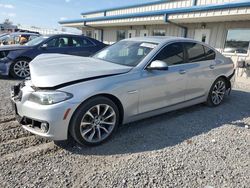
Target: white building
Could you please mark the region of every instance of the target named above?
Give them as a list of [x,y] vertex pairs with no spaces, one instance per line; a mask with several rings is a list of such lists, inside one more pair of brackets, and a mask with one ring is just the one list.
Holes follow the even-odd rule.
[[[154,2],[141,4],[130,6],[86,12],[81,14],[82,19],[64,21],[58,22],[65,27],[73,27],[81,29],[83,34],[97,39],[106,43],[111,44],[122,39],[139,36],[158,35],[163,35],[187,37],[208,43],[227,56],[231,57],[236,62],[242,59],[250,59],[250,50],[249,46],[250,40],[250,0],[163,0]],[[250,71],[246,69],[242,69],[238,74],[244,77],[250,77]]]

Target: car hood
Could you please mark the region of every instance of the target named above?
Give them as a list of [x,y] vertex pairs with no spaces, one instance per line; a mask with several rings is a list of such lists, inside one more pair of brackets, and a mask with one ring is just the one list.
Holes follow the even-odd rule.
[[131,70],[133,68],[126,66],[124,66],[97,59],[88,57],[83,57],[67,55],[57,54],[43,54],[36,57],[30,64],[30,71],[32,84],[36,87],[43,88],[51,88],[55,87],[64,86],[76,83],[109,76],[125,73]]
[[0,51],[8,51],[23,50],[30,49],[31,47],[30,46],[20,45],[3,45],[5,46],[0,46]]

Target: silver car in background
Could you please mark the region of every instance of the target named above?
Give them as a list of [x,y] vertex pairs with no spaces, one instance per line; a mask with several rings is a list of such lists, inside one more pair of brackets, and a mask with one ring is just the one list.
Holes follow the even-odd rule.
[[119,124],[124,124],[170,111],[205,102],[210,106],[217,106],[221,104],[225,96],[231,89],[231,82],[234,76],[234,66],[232,60],[225,57],[214,49],[207,45],[190,39],[170,37],[148,37],[144,38],[134,38],[121,41],[101,51],[91,58],[54,54],[40,55],[30,63],[31,79],[12,87],[12,99],[17,119],[25,129],[35,134],[55,140],[67,140],[70,134],[79,144],[96,145],[108,140]]

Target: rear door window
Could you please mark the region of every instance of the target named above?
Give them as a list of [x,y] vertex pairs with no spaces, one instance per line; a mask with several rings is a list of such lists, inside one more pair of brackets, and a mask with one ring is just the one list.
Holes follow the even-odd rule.
[[204,60],[214,60],[216,56],[216,52],[215,54],[214,50],[211,49],[205,46],[204,47],[205,51],[205,55]]
[[188,57],[188,62],[197,62],[210,60],[214,60],[215,58],[215,52],[211,49],[207,47],[197,43],[185,42],[184,45],[186,49]]
[[185,46],[188,54],[189,60],[189,62],[195,62],[204,61],[205,52],[203,46],[197,43],[185,43]]

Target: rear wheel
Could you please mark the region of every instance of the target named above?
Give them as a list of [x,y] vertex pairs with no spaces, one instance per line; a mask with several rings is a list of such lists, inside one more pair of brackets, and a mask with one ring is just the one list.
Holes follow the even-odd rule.
[[214,83],[211,88],[209,94],[207,101],[207,104],[210,106],[217,106],[221,104],[224,99],[226,91],[226,83],[225,79],[221,78],[218,78]]
[[10,74],[13,78],[22,79],[23,79],[30,76],[29,64],[30,60],[29,59],[21,58],[22,59],[18,59],[11,65],[10,70]]
[[97,145],[102,143],[109,139],[113,133],[116,129],[119,123],[119,112],[117,106],[109,99],[105,97],[96,97],[88,101],[81,105],[74,115],[71,121],[70,126],[70,132],[72,136],[78,143],[88,145]]

